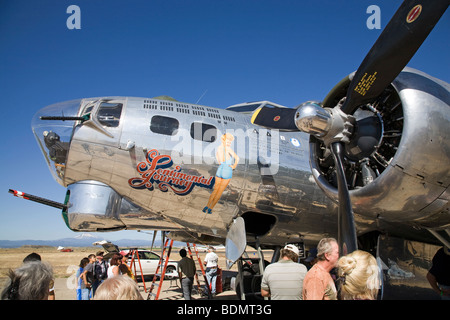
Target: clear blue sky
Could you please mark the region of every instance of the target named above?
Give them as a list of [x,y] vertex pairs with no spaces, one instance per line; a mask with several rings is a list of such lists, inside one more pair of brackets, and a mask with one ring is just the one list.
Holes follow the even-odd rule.
[[[110,95],[149,97],[169,95],[180,101],[194,103],[204,94],[200,104],[222,108],[241,102],[257,100],[270,100],[291,107],[307,100],[322,100],[337,82],[356,69],[381,32],[367,29],[366,22],[370,15],[365,12],[369,5],[378,5],[381,11],[381,27],[384,28],[400,4],[400,0],[321,0],[317,1],[281,0],[179,0],[112,0],[41,0],[37,1],[0,0],[0,101],[3,118],[0,128],[2,140],[0,202],[0,239],[56,239],[78,235],[66,228],[58,210],[11,196],[7,191],[11,188],[62,202],[66,190],[53,180],[31,131],[31,120],[36,111],[49,104],[78,98]],[[448,10],[408,65],[448,82],[450,78],[450,11]],[[81,10],[81,30],[69,30],[66,25],[68,5],[78,5]],[[149,237],[132,231],[104,235],[109,239]]]

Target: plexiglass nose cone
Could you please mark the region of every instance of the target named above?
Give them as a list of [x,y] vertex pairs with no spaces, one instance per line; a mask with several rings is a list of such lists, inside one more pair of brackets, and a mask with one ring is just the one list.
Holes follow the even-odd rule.
[[64,180],[65,168],[72,135],[76,121],[48,120],[42,120],[42,117],[76,117],[79,111],[81,100],[73,100],[47,106],[38,111],[34,116],[31,124],[33,133],[44,156],[44,158],[53,176],[58,183],[64,186]]

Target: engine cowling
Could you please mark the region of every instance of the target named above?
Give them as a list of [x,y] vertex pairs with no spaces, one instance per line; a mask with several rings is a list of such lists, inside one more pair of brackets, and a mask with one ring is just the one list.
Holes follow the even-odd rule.
[[[450,226],[449,202],[450,198],[450,101],[449,84],[414,69],[405,68],[394,81],[373,104],[361,107],[352,115],[357,119],[352,139],[346,146],[345,167],[354,212],[370,218],[383,218],[397,222],[413,222],[427,228],[444,228]],[[312,135],[310,141],[310,161],[314,177],[321,188],[333,200],[338,201],[338,192],[336,187],[334,165],[328,148]],[[338,104],[345,95],[353,75],[353,73],[336,85],[323,102],[324,107],[332,108]],[[359,134],[365,130],[376,133]],[[369,134],[371,142],[367,144]]]

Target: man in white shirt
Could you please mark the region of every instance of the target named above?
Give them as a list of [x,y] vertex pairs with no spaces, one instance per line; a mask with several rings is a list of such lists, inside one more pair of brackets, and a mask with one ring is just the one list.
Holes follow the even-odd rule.
[[216,281],[217,275],[218,261],[218,257],[216,253],[214,251],[214,247],[210,246],[208,248],[208,253],[205,257],[204,262],[205,267],[206,265],[206,270],[205,270],[208,283],[210,287],[210,291],[212,296],[214,297],[216,293]]

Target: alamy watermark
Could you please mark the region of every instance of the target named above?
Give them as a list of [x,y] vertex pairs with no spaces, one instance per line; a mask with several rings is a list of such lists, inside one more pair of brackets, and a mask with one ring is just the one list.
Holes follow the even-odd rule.
[[377,29],[381,29],[381,10],[379,6],[375,5],[371,5],[367,7],[366,13],[371,15],[366,19],[366,25],[369,30]]
[[[77,30],[81,29],[81,8],[77,5],[71,5],[67,7],[66,13],[71,15],[66,19],[66,25],[69,30],[77,29]],[[366,19],[366,25],[369,30],[377,29],[381,29],[381,10],[379,6],[375,5],[371,5],[367,7],[366,13],[371,15]]]
[[67,278],[66,283],[66,285],[68,289],[75,289],[78,287],[79,277],[77,277],[77,270],[81,267],[74,265],[69,265],[67,268],[66,273],[71,275]]
[[71,6],[67,7],[66,13],[71,15],[67,18],[66,23],[66,25],[69,30],[77,29],[81,29],[81,10],[79,6],[75,5],[69,5]]
[[[218,129],[211,129],[204,131],[199,128],[195,128],[193,132],[189,130],[180,128],[175,136],[171,136],[171,144],[175,142],[170,155],[175,163],[192,164],[202,164],[211,165],[228,161],[230,166],[235,163],[240,164],[244,163],[244,158],[249,165],[258,165],[262,175],[273,175],[277,173],[279,168],[280,140],[284,137],[280,137],[279,131],[260,128],[258,130],[251,128],[245,130],[240,128],[236,129],[226,129],[224,133]],[[213,141],[205,146],[204,141]]]

